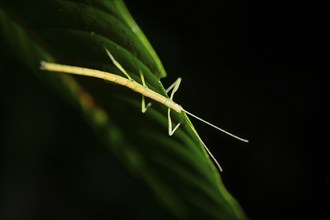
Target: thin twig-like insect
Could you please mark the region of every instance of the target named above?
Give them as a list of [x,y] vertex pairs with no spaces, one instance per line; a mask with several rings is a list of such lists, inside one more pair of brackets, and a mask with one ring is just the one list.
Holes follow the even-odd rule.
[[[110,51],[105,48],[107,54],[114,64],[127,78],[111,73],[98,70],[73,66],[52,63],[41,61],[40,66],[40,70],[59,72],[80,75],[93,77],[98,78],[118,84],[129,88],[138,93],[142,95],[142,104],[141,109],[144,114],[149,107],[150,107],[151,103],[146,105],[145,101],[145,97],[149,98],[168,107],[168,133],[171,137],[179,127],[181,123],[178,123],[173,129],[170,111],[173,110],[179,113],[185,113],[195,118],[220,131],[239,140],[244,142],[248,142],[248,140],[239,137],[222,129],[187,111],[182,106],[178,104],[173,101],[173,97],[175,93],[178,89],[181,82],[181,78],[178,78],[166,91],[167,93],[172,90],[169,98],[162,95],[148,88],[145,82],[144,76],[140,70],[140,74],[142,85],[132,79],[125,69],[121,65],[113,56]],[[197,137],[201,142],[208,153],[221,172],[222,169],[219,163],[202,140],[195,129],[191,127]]]

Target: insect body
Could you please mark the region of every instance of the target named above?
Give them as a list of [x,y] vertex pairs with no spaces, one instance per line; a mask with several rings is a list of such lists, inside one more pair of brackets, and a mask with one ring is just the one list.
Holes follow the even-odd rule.
[[[248,142],[248,140],[241,138],[222,129],[216,126],[185,110],[182,106],[178,104],[173,101],[173,97],[175,93],[178,89],[181,82],[181,78],[179,78],[165,91],[168,92],[172,90],[169,98],[162,95],[148,88],[146,85],[143,74],[140,72],[142,84],[140,84],[131,78],[124,68],[120,64],[107,49],[105,49],[108,55],[114,64],[127,78],[111,73],[106,72],[98,70],[74,66],[65,65],[52,63],[41,61],[40,65],[40,69],[50,71],[66,73],[87,76],[98,78],[118,84],[129,88],[138,93],[142,95],[142,107],[141,109],[143,113],[150,107],[150,102],[147,106],[145,103],[145,97],[149,98],[168,107],[168,132],[171,137],[181,124],[179,123],[173,128],[171,119],[170,114],[170,110],[173,110],[179,113],[185,113],[231,136],[239,140],[244,142]],[[198,134],[196,130],[192,127],[192,129],[198,138],[203,144],[205,149],[216,164],[220,171],[222,171],[221,166],[201,139]]]
[[67,73],[88,76],[103,79],[129,88],[138,93],[142,94],[142,95],[160,103],[177,112],[181,113],[183,110],[182,106],[176,103],[172,100],[150,89],[144,85],[142,85],[130,78],[128,79],[121,76],[106,72],[98,70],[91,69],[73,66],[63,65],[52,63],[48,63],[42,60],[41,65],[41,69],[51,71]]

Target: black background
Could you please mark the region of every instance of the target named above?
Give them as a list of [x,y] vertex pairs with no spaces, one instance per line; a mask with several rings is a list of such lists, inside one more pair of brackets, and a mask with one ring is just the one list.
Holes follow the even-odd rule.
[[223,179],[228,189],[238,200],[251,219],[270,219],[329,218],[328,210],[330,203],[330,177],[327,132],[327,123],[328,115],[327,106],[329,87],[327,82],[328,64],[327,54],[329,50],[327,29],[329,17],[324,5],[319,2],[281,1],[224,1],[158,1],[128,2],[134,17],[140,24],[158,53],[168,73],[169,82],[179,76],[183,78],[182,86],[175,99],[188,109],[214,123],[251,140],[250,144],[242,144],[213,130],[205,125],[194,122],[205,141],[215,153],[224,168]]
[[[187,109],[213,123],[250,140],[249,144],[241,143],[197,121],[193,121],[201,136],[225,169],[222,175],[226,187],[240,203],[250,219],[300,219],[304,217],[314,219],[329,219],[330,182],[329,157],[326,151],[328,147],[328,113],[327,106],[329,89],[327,80],[328,66],[328,14],[325,6],[316,2],[308,3],[289,1],[145,1],[127,1],[127,6],[160,57],[169,76],[162,82],[168,86],[180,75],[183,79],[180,89],[176,94],[175,100]],[[5,44],[0,44],[2,53],[2,69],[21,73],[18,77],[6,74],[1,82],[2,114],[2,146],[2,167],[4,202],[2,209],[5,219],[32,219],[36,216],[41,219],[93,219],[99,213],[108,214],[110,218],[115,213],[107,213],[108,207],[116,196],[121,197],[108,189],[107,182],[120,186],[126,182],[128,188],[132,187],[129,183],[135,181],[123,175],[124,168],[115,161],[110,161],[102,146],[90,148],[90,143],[95,143],[95,138],[90,135],[91,131],[72,107],[68,107],[58,96],[45,90],[37,80],[24,72]],[[152,198],[143,194],[148,191],[142,184],[134,186],[133,194],[140,190],[141,195],[134,195],[141,203],[153,204]],[[118,182],[114,181],[106,173],[118,173]],[[152,217],[153,211],[157,217],[157,210],[147,210]],[[120,207],[131,204],[121,204],[111,204]],[[86,213],[94,216],[89,218]]]

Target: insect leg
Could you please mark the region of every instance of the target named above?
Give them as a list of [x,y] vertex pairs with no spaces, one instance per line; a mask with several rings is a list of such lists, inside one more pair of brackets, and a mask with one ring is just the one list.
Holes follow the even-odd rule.
[[[145,113],[149,107],[150,107],[152,103],[150,102],[146,105],[145,101],[145,97],[146,96],[142,95],[142,102],[141,109],[142,113]],[[142,72],[143,71],[139,71],[140,76],[141,78],[142,84],[146,89],[147,87],[147,86],[145,82],[144,76]]]
[[[173,89],[177,83],[179,83],[180,86],[180,84],[182,80],[180,77],[173,83],[173,84],[169,86],[166,90],[167,93]],[[177,81],[181,81],[179,82]]]
[[115,66],[130,80],[133,80],[129,75],[127,72],[121,65],[114,57],[106,47],[105,49],[107,54]]
[[[174,128],[173,130],[172,126],[172,122],[170,114],[171,109],[169,107],[168,110],[168,132],[170,136],[172,136],[176,130],[177,130],[181,123],[178,123]],[[165,91],[170,91],[173,87],[172,93],[171,91],[170,99],[173,100],[173,97],[175,93],[178,89],[180,85],[181,81],[181,78],[179,78]]]

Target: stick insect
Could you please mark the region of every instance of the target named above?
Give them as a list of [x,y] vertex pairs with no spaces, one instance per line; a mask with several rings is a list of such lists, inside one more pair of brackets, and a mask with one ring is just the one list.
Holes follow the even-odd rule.
[[[148,88],[145,82],[144,76],[141,71],[139,72],[142,84],[139,83],[131,78],[131,77],[118,61],[114,57],[106,47],[105,50],[107,54],[113,63],[126,77],[126,78],[115,74],[98,70],[73,66],[59,64],[42,61],[40,63],[40,68],[41,70],[58,72],[93,77],[98,78],[118,84],[128,88],[142,95],[142,101],[141,110],[144,114],[150,106],[151,102],[146,105],[145,96],[167,107],[168,109],[168,133],[171,137],[179,127],[181,123],[179,123],[173,128],[171,117],[171,109],[181,114],[186,114],[193,117],[218,130],[230,136],[243,142],[248,142],[248,140],[239,137],[197,116],[186,110],[180,105],[173,101],[173,97],[175,93],[179,88],[181,81],[180,77],[165,91],[168,93],[172,90],[169,98],[162,95]],[[199,136],[196,130],[192,127],[191,127],[196,136],[201,142],[205,149],[216,165],[221,172],[222,168],[219,163],[205,144]]]

